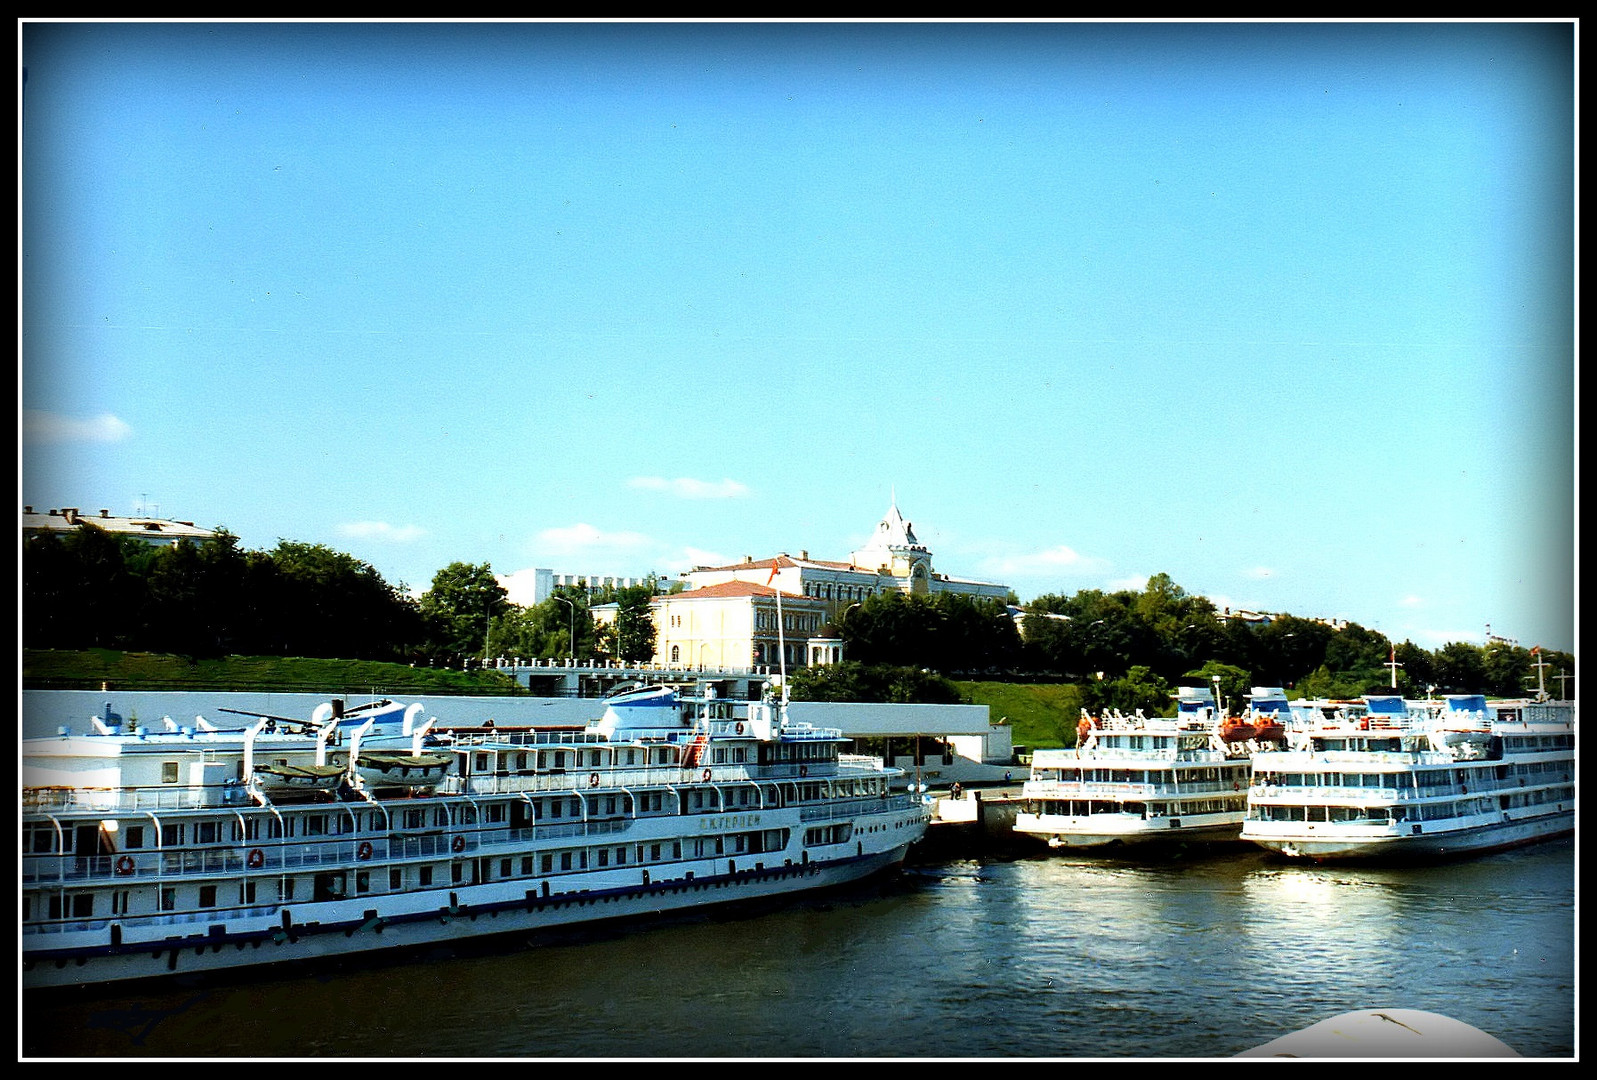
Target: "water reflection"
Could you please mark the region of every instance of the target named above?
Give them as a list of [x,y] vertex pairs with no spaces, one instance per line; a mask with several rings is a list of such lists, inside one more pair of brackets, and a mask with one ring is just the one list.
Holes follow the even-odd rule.
[[1424,1009],[1472,1024],[1529,1056],[1570,1056],[1574,1044],[1573,843],[1562,842],[1454,866],[1363,870],[1287,865],[1250,850],[1141,863],[1067,855],[918,867],[835,894],[736,914],[709,914],[546,939],[536,948],[498,941],[495,952],[439,953],[398,963],[340,965],[315,973],[279,972],[232,982],[28,996],[23,1005],[24,1056],[113,1057],[1225,1057],[1342,1012],[1375,1007]]

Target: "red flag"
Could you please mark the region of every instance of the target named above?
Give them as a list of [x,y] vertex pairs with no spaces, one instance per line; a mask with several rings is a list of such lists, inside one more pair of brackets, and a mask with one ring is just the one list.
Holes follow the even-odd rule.
[[771,569],[771,573],[766,584],[769,586],[775,581],[779,571],[779,561],[773,558],[773,564]]
[[1538,645],[1531,650],[1531,655],[1535,656],[1539,655],[1540,649]]

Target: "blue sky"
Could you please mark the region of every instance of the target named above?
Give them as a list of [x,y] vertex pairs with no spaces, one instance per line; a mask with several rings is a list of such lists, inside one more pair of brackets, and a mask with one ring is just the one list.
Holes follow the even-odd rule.
[[1495,633],[1554,648],[1575,648],[1574,27],[1567,23],[1219,24],[165,24],[19,23],[25,90],[21,197],[21,503],[158,514],[231,530],[257,550],[283,539],[330,544],[417,590],[450,562],[639,575],[783,551],[846,559],[895,500],[945,573],[1010,584],[1021,597],[1140,586],[1156,572],[1223,605],[1348,619],[1429,648]]

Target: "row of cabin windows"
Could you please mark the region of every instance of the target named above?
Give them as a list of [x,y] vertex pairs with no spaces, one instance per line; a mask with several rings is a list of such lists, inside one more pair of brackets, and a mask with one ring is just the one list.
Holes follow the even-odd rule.
[[[232,815],[221,819],[170,823],[161,832],[160,841],[167,848],[195,845],[225,844],[260,840],[349,836],[365,832],[382,833],[393,829],[414,830],[478,824],[498,825],[510,820],[506,803],[493,801],[480,809],[467,805],[459,807],[458,820],[452,821],[448,806],[404,808],[390,816],[379,810],[277,815],[253,813],[241,819]],[[733,789],[696,787],[684,790],[684,808],[689,812],[758,805],[755,790],[742,786]],[[584,799],[576,795],[533,799],[533,820],[584,819]],[[48,855],[57,851],[57,831],[51,824],[24,825],[23,852]],[[156,846],[155,826],[131,823],[120,828],[115,850],[132,851]],[[587,799],[587,816],[612,816],[626,812],[624,799],[616,794]],[[632,797],[637,813],[662,813],[667,810],[664,792],[643,792]],[[799,798],[807,801],[821,798],[822,786],[812,783],[798,786]],[[65,831],[65,853],[74,852],[74,831]],[[77,852],[86,856],[107,853],[96,849]]]
[[1069,783],[1169,783],[1178,778],[1181,784],[1201,784],[1233,783],[1246,778],[1249,767],[1244,763],[1232,768],[1208,767],[1198,769],[1182,770],[1179,774],[1166,770],[1108,769],[1093,768],[1077,769],[1071,768],[1040,770],[1032,778],[1039,780],[1056,780]]
[[[670,765],[677,761],[675,747],[663,746],[650,749],[630,747],[616,748],[608,752],[600,749],[588,749],[548,751],[477,751],[470,756],[468,771],[473,773],[507,775],[616,767],[621,768],[651,765]],[[747,760],[747,748],[733,748],[731,757],[717,756],[716,761],[741,763]],[[723,747],[717,753],[726,754]]]
[[[536,857],[537,873],[550,874],[633,864],[649,864],[715,856],[753,854],[784,849],[787,841],[787,830],[761,831],[633,845],[623,845],[545,853]],[[117,889],[104,894],[91,891],[42,894],[47,919],[89,919],[96,914],[96,896],[107,896],[111,916],[129,914],[131,890]],[[198,910],[215,909],[222,900],[224,885],[209,883],[192,887],[192,904]],[[499,878],[534,875],[535,856],[498,859]],[[805,843],[837,843],[848,839],[850,824],[808,831]],[[297,881],[291,876],[264,883],[266,889],[277,893],[276,902],[294,901]],[[176,885],[158,887],[158,910],[166,914],[179,910],[180,889]],[[237,904],[244,906],[257,904],[259,892],[255,881],[236,883]],[[435,882],[435,866],[426,864],[410,868],[418,887],[430,888]],[[355,871],[355,894],[365,895],[373,891],[370,871]],[[404,889],[406,868],[390,868],[387,885],[391,892]],[[22,915],[24,922],[34,917],[34,893],[25,894]],[[836,839],[813,839],[823,833],[840,837]],[[460,865],[455,863],[455,880],[461,880]]]

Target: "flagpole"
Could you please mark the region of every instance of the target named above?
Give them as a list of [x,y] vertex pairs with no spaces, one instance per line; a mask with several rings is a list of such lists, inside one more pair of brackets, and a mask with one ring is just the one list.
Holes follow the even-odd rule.
[[778,634],[779,656],[779,675],[781,686],[781,701],[786,704],[788,690],[785,675],[785,638],[782,613],[780,588],[776,586],[779,568],[779,557],[773,559],[773,564],[768,584],[773,587],[775,594]]

